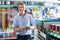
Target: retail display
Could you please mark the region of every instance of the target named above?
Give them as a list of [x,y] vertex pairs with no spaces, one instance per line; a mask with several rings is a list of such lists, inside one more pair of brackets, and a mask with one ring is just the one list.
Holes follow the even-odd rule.
[[[60,6],[56,5],[58,6],[54,5],[49,6],[51,5],[47,6],[45,6],[43,1],[43,3],[37,2],[33,2],[27,1],[25,2],[24,0],[25,6],[26,4],[26,8],[25,12],[28,14],[32,15],[33,19],[34,17],[36,29],[38,30],[37,37],[38,38],[40,39],[38,40],[60,40],[60,23],[55,23],[54,25],[53,21],[56,22],[54,21],[58,22],[57,21],[60,22]],[[0,38],[8,38],[6,39],[10,38],[14,38],[15,40],[16,36],[15,33],[13,36],[13,30],[12,26],[14,17],[18,14],[18,12],[17,8],[18,4],[20,1],[0,1],[0,6],[1,4],[0,9],[0,27],[1,29],[0,34]],[[34,38],[34,28],[32,31],[32,35]],[[29,27],[29,26],[27,23],[26,29],[30,28]],[[46,27],[44,23],[47,22],[46,25]],[[49,23],[52,22],[51,24]],[[3,4],[3,8],[2,6]],[[54,3],[53,2],[53,4],[54,4]],[[5,8],[5,6],[6,6],[6,7]],[[7,7],[8,6],[10,7]],[[59,21],[58,20],[59,18]]]
[[[9,8],[0,8],[0,12],[1,14],[0,15],[1,20],[0,20],[1,22],[0,22],[1,24],[0,24],[0,38],[16,38],[16,36],[12,35],[14,33],[12,32],[12,21],[13,21],[13,19],[14,19],[15,15],[18,13],[16,10],[14,10],[14,8],[11,10],[11,8],[10,8],[10,11]],[[7,30],[8,28],[9,30]],[[15,11],[16,11],[16,12]],[[17,13],[16,13],[17,12]],[[1,21],[2,20],[2,21]],[[12,35],[12,36],[11,36]]]
[[55,26],[57,26],[56,30],[58,34],[59,33],[60,35],[60,25],[59,24]]
[[[50,26],[49,30],[50,30],[48,34],[52,35],[52,36],[56,38],[54,39],[58,39],[56,40],[60,39],[60,32],[59,34],[60,30],[60,25],[58,24],[50,24]],[[51,38],[49,39],[53,39],[55,38]],[[51,36],[50,35],[50,37],[51,37]]]
[[49,30],[53,32],[59,33],[60,32],[60,28],[59,24],[51,24]]
[[56,32],[56,27],[53,23],[51,26],[50,24],[50,31]]
[[39,8],[34,8],[33,12],[32,13],[34,18],[36,19],[40,18],[40,14],[39,10],[40,12]]

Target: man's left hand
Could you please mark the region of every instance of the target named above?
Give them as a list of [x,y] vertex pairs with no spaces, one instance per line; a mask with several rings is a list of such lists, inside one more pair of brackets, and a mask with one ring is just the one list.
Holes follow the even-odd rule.
[[34,29],[34,26],[30,26],[29,29],[30,30]]

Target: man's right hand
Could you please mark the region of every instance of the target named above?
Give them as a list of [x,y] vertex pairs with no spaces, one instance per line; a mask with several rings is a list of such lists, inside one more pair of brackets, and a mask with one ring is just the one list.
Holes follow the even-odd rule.
[[26,28],[23,26],[22,26],[18,28],[14,28],[14,31],[15,33],[21,30],[25,30]]
[[25,30],[26,29],[25,26],[22,26],[18,28],[21,30]]

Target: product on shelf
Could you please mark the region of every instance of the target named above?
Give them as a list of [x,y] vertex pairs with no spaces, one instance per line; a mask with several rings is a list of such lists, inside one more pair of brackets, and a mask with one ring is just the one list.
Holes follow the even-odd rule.
[[2,8],[2,13],[7,13],[8,12],[7,8]]
[[60,34],[60,25],[58,24],[50,24],[49,29],[50,31]]
[[10,4],[14,4],[14,1],[10,1]]
[[10,4],[10,1],[5,2],[8,4]]
[[46,35],[46,29],[47,28],[43,27],[43,31]]
[[15,34],[12,32],[13,33],[9,33],[9,37],[15,37],[17,35]]
[[41,17],[40,14],[41,16],[39,8],[34,8],[33,12],[32,12],[34,19],[39,19]]
[[4,38],[8,37],[8,33],[3,33],[3,38]]
[[54,25],[52,25],[52,29],[54,33],[56,30],[56,26]]
[[12,25],[10,24],[8,24],[8,29],[12,29]]
[[49,28],[51,32],[52,30],[52,25],[49,25]]
[[55,24],[51,24],[50,27],[50,31],[56,32],[56,25]]
[[50,24],[50,31],[53,31],[53,26],[54,25]]
[[60,35],[60,26],[59,25],[55,25],[57,26],[56,29],[57,33],[59,33]]
[[41,25],[37,25],[37,29],[40,30],[41,30]]

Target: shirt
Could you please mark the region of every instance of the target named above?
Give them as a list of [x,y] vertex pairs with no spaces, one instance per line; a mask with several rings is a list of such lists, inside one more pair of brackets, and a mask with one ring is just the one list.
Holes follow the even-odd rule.
[[[25,27],[29,26],[30,28],[31,25],[34,26],[34,21],[33,17],[29,14],[25,14],[27,15],[23,15],[25,16],[23,17],[19,15],[16,16],[13,21],[13,26],[11,27],[16,28],[18,28],[22,26],[26,26]],[[32,30],[19,30],[21,31],[17,32],[17,36],[18,34],[21,35],[31,35],[32,34]]]

